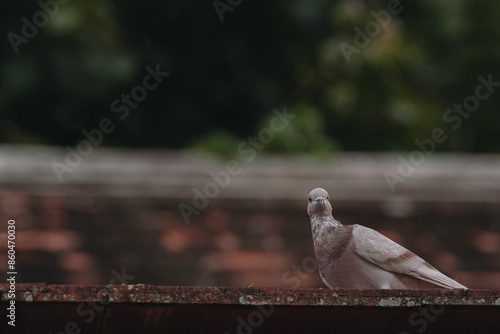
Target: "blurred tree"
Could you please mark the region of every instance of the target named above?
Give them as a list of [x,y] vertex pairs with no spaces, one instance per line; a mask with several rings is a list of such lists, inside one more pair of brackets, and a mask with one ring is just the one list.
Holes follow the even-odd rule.
[[[269,122],[273,109],[285,106],[298,117],[265,148],[272,151],[329,153],[338,150],[414,150],[414,139],[426,139],[434,128],[443,127],[451,139],[437,147],[441,151],[499,152],[500,140],[496,126],[500,120],[500,114],[495,110],[500,102],[499,94],[493,93],[456,131],[443,121],[443,113],[455,103],[460,103],[475,91],[478,76],[491,74],[499,82],[500,27],[495,23],[500,11],[500,3],[484,0],[430,1],[401,1],[399,14],[391,14],[387,25],[371,32],[368,45],[351,55],[351,63],[345,58],[340,47],[342,42],[354,45],[357,32],[379,24],[375,14],[387,9],[389,0],[340,0],[244,1],[231,11],[226,11],[222,22],[211,1],[71,1],[65,4],[50,0],[10,2],[2,10],[0,26],[5,36],[1,50],[0,141],[11,143],[40,143],[58,145],[74,145],[84,138],[81,131],[97,128],[101,119],[109,117],[117,128],[103,137],[103,146],[193,148],[225,153],[235,152],[239,142],[256,133]],[[111,104],[143,83],[146,66],[156,67],[171,74],[123,119],[113,112]],[[25,21],[41,23],[33,37],[28,38],[22,34]],[[9,33],[25,38],[26,42],[13,47]]]

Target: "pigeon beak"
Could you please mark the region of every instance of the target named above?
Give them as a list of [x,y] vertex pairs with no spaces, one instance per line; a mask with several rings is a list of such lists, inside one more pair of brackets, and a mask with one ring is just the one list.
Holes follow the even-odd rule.
[[316,202],[320,204],[323,204],[324,199],[321,197],[320,197],[316,199]]

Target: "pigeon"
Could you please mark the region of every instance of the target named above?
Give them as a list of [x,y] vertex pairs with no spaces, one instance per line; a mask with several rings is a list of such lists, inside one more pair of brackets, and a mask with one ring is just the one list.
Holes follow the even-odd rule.
[[443,274],[427,262],[412,252],[376,231],[358,224],[352,225],[343,225],[332,217],[332,208],[327,191],[321,188],[316,188],[309,193],[307,211],[311,221],[311,226],[315,252],[321,279],[329,288],[374,289],[467,289],[466,287]]

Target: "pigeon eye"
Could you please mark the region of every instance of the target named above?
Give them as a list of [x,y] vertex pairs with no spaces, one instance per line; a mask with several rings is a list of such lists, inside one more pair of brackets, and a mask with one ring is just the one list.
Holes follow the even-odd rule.
[[309,197],[308,201],[309,199],[309,203],[310,202],[313,200]]
[[329,200],[329,196],[327,196],[327,200]]

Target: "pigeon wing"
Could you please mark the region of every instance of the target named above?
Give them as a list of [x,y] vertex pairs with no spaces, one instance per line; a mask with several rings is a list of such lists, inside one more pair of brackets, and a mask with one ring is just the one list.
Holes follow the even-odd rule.
[[424,260],[412,252],[388,238],[374,230],[360,225],[353,225],[353,238],[357,255],[371,263],[379,266],[385,270],[402,274],[406,274],[445,288],[449,288],[466,289],[466,287],[446,276]]

